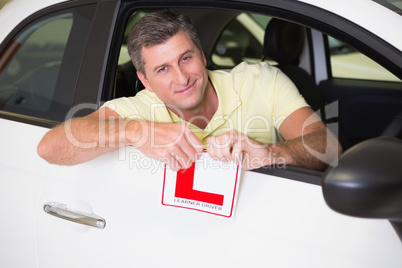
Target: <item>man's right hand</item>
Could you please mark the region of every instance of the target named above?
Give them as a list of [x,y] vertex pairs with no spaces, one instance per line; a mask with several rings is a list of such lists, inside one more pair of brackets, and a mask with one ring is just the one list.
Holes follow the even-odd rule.
[[131,145],[138,149],[143,153],[148,156],[167,164],[173,171],[189,168],[200,156],[203,151],[204,147],[202,143],[187,125],[172,123],[159,123],[142,120],[132,120],[127,123],[125,130],[126,139],[129,145]]

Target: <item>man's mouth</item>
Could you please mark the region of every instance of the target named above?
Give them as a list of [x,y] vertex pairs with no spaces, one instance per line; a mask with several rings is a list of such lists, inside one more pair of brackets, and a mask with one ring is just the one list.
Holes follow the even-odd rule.
[[186,87],[175,91],[175,94],[178,94],[185,93],[191,90],[194,86],[197,81],[196,79],[195,81]]

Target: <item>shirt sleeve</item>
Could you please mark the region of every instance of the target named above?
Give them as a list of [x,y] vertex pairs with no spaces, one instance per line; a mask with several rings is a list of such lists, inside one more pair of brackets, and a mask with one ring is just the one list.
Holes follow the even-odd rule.
[[168,111],[165,104],[157,98],[155,94],[145,90],[139,92],[133,97],[125,97],[111,100],[106,102],[102,107],[107,107],[115,111],[124,119],[141,119],[149,121],[162,122],[173,122]]
[[106,102],[102,107],[107,107],[117,112],[123,119],[134,118],[143,119],[147,119],[147,115],[143,108],[142,110],[141,107],[143,105],[135,105],[137,101],[131,97],[130,98],[124,97],[116,99],[114,99]]
[[309,107],[309,106],[294,84],[279,68],[276,76],[274,97],[273,106],[273,113],[275,120],[274,125],[277,130],[284,120],[291,114],[295,111],[303,107]]

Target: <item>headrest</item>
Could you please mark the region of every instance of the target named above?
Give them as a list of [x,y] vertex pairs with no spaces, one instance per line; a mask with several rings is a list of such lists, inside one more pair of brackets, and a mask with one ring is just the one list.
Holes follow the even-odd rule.
[[266,29],[264,40],[263,55],[263,59],[268,57],[274,60],[280,64],[289,64],[293,63],[298,64],[299,58],[304,45],[304,27],[293,23],[273,18],[269,23]]

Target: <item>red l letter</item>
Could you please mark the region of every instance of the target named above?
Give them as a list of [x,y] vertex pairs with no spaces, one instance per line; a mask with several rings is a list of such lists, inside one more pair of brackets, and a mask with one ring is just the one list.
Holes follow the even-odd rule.
[[195,163],[190,167],[191,168],[179,170],[177,173],[175,197],[193,200],[217,205],[222,206],[224,197],[223,195],[199,191],[193,189]]

